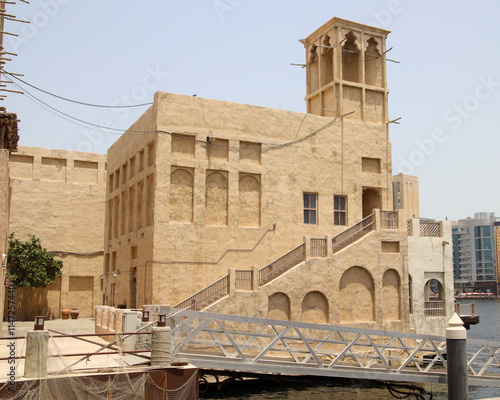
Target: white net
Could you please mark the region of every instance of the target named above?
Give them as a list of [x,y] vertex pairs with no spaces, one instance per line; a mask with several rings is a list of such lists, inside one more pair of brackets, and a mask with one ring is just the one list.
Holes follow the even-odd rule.
[[145,372],[134,378],[130,378],[128,374],[121,374],[97,376],[78,376],[44,379],[34,381],[18,382],[14,391],[7,383],[0,387],[0,398],[15,400],[19,399],[56,400],[60,399],[83,400],[107,400],[111,399],[120,400],[150,399],[155,400],[177,400],[196,399],[197,387],[198,383],[196,374],[192,375],[183,386],[176,389],[167,390],[167,376],[165,372],[159,382],[154,380],[149,373]]

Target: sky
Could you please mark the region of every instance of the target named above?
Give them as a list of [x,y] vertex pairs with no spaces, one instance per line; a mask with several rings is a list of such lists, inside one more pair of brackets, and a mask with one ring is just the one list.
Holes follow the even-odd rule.
[[[9,112],[16,112],[20,120],[20,145],[102,153],[149,107],[115,108],[92,107],[53,97],[28,85],[65,98],[96,105],[128,106],[150,103],[156,90],[301,112],[305,112],[305,70],[289,63],[305,63],[305,49],[299,42],[334,16],[391,30],[386,46],[393,47],[387,57],[400,63],[388,62],[389,119],[401,118],[399,125],[390,124],[394,175],[401,172],[419,177],[421,217],[456,220],[474,216],[479,211],[500,212],[499,156],[500,138],[496,117],[500,111],[500,31],[496,28],[499,23],[500,2],[481,0],[414,1],[410,0],[335,1],[329,0],[200,0],[165,1],[95,0],[31,0],[29,5],[17,0],[16,5],[7,5],[7,12],[31,24],[7,21],[5,30],[19,36],[4,36],[5,50],[17,54],[5,65],[5,71],[20,74],[27,84],[11,79],[22,87],[24,94],[8,93],[3,103]],[[19,90],[12,84],[8,84],[8,90]]]

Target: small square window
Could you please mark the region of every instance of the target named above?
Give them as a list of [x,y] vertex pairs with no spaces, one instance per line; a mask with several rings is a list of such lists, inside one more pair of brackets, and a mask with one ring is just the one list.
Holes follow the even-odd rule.
[[317,224],[317,194],[305,193],[303,194],[304,208],[304,224]]
[[347,225],[347,196],[339,196],[335,195],[334,198],[334,225]]

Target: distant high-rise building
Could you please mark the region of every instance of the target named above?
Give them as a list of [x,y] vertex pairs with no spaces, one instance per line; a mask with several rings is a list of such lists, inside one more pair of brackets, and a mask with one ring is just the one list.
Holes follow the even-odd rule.
[[480,212],[475,214],[474,218],[469,218],[461,220],[452,228],[453,242],[453,252],[455,283],[455,289],[462,291],[477,291],[498,293],[498,278],[497,251],[498,247],[495,241],[495,231],[498,227],[499,219],[495,217],[495,213]]
[[498,221],[494,222],[495,240],[496,258],[497,280],[497,288],[499,293],[500,291],[500,221]]
[[396,210],[403,209],[405,213],[405,219],[420,218],[419,209],[419,184],[418,177],[400,173],[400,174],[393,176],[393,209]]

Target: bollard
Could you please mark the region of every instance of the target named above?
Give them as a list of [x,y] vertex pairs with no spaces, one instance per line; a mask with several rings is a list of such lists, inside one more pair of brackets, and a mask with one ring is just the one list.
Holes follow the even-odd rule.
[[45,378],[47,375],[48,340],[50,334],[45,330],[27,331],[26,349],[25,368],[24,373],[26,378]]
[[152,340],[151,361],[151,366],[161,366],[165,367],[171,365],[172,334],[171,327],[154,327],[153,330]]
[[468,375],[467,358],[466,339],[467,335],[466,330],[460,317],[455,312],[448,324],[448,328],[446,328],[447,367],[448,387],[448,398],[452,400],[469,400]]

